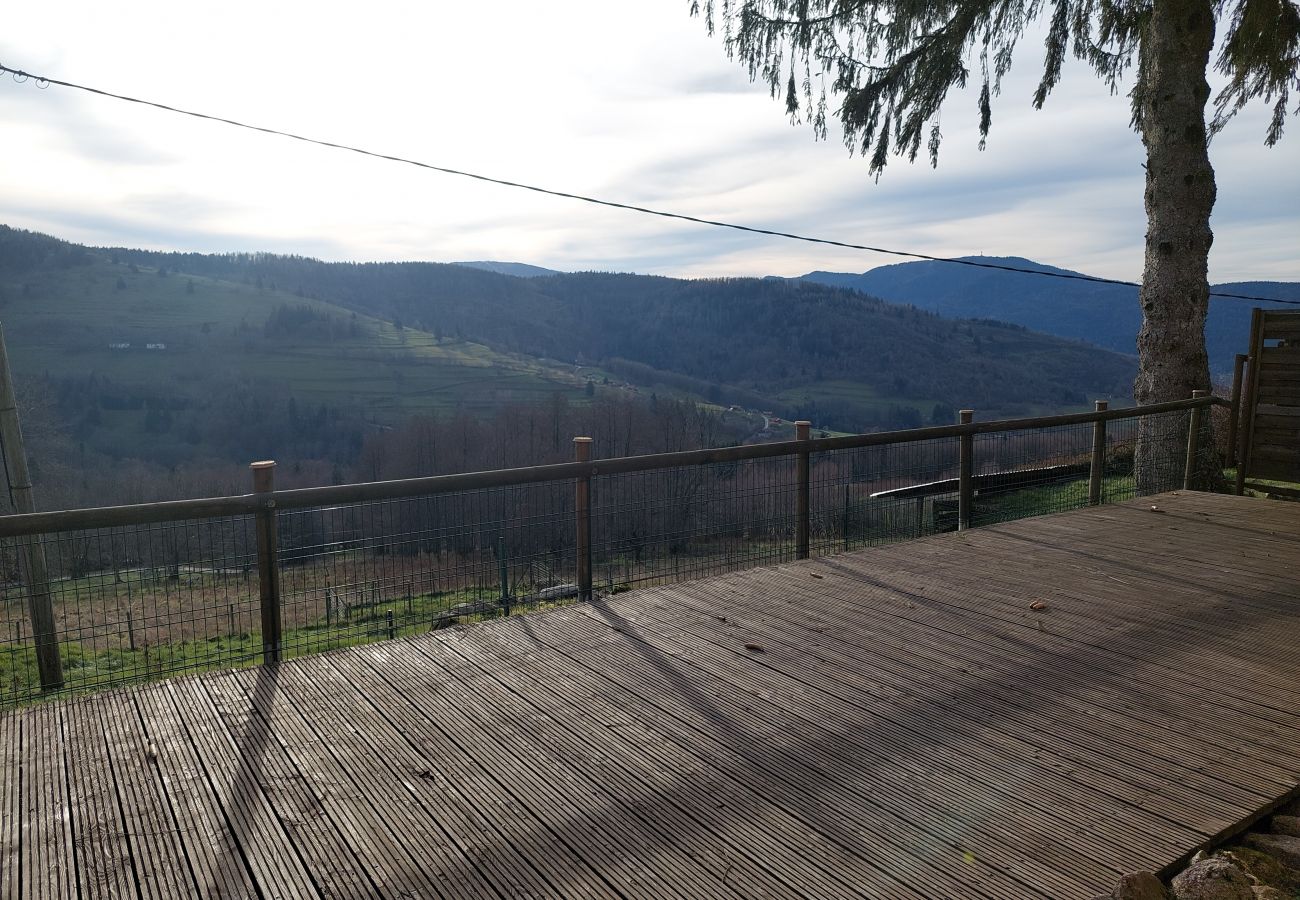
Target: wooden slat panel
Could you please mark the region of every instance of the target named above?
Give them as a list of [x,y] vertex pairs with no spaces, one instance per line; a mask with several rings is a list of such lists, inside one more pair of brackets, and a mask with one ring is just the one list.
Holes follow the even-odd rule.
[[1251,466],[1250,473],[1252,477],[1292,482],[1300,482],[1300,462],[1293,461],[1280,461],[1268,459],[1257,459]]

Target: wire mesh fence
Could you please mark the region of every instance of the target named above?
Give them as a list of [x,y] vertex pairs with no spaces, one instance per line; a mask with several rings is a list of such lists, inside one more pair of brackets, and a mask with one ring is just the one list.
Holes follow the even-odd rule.
[[687,466],[606,476],[595,480],[592,504],[592,567],[594,588],[614,593],[634,587],[700,577],[743,568],[771,564],[795,558],[797,466],[790,456]]
[[140,681],[183,672],[243,664],[260,659],[258,576],[251,517],[235,517],[47,533],[0,542],[4,579],[0,599],[0,700],[12,702],[34,696],[41,688],[29,587],[21,576],[32,553],[42,556],[65,690],[77,690]]
[[[994,430],[929,430],[855,438],[604,462],[622,464],[549,473],[514,469],[493,474],[493,486],[456,488],[481,476],[452,476],[435,490],[418,480],[348,503],[268,503],[295,492],[196,502],[241,504],[242,514],[96,527],[31,528],[0,540],[0,704],[20,703],[45,694],[95,689],[179,674],[301,655],[565,603],[592,593],[610,593],[951,531],[1169,490],[1184,485],[1190,413],[1185,407],[1164,412],[1041,426],[1002,423]],[[579,547],[581,496],[574,479],[589,483],[589,565]],[[1192,470],[1221,472],[1218,447],[1198,439]],[[272,558],[258,539],[258,520],[275,522],[276,548]],[[58,657],[62,681],[54,683],[41,647]],[[45,632],[32,623],[43,602],[53,619]],[[372,495],[368,486],[343,486],[350,497]],[[278,587],[269,593],[263,577],[273,570]],[[77,521],[95,518],[94,511],[79,511]]]

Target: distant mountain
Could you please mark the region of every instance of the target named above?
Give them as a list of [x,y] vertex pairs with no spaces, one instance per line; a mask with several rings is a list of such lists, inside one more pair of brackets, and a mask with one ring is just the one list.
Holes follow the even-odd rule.
[[452,264],[511,276],[529,278],[559,274],[558,271],[528,264],[513,262],[487,261],[459,261]]
[[[854,290],[895,303],[905,303],[946,316],[993,319],[1017,324],[1042,332],[1085,341],[1120,352],[1134,353],[1141,320],[1136,288],[1062,279],[928,261],[920,261],[880,267],[860,274],[812,271],[801,280]],[[1250,311],[1254,305],[1278,305],[1212,297],[1206,332],[1207,348],[1214,373],[1230,372],[1235,353],[1245,352],[1249,331]],[[1243,282],[1214,286],[1216,290],[1284,300],[1300,300],[1300,283],[1274,282]],[[1017,257],[969,257],[965,259],[1045,272],[1078,274]]]

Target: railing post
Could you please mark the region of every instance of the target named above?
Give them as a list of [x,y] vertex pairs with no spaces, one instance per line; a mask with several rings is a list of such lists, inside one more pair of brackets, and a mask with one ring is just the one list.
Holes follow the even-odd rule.
[[[41,536],[33,534],[21,539],[20,573],[28,591],[30,616],[38,672],[43,693],[57,691],[65,686],[46,558]],[[35,513],[35,501],[3,332],[0,328],[0,443],[3,449],[4,464],[14,507],[17,513]]]
[[[576,480],[575,489],[576,548],[579,597],[581,602],[590,602],[592,598],[592,576],[590,503],[591,475],[583,475]],[[574,437],[575,462],[590,462],[592,439],[589,437]]]
[[1227,457],[1226,464],[1231,467],[1236,467],[1238,456],[1237,435],[1241,413],[1241,399],[1244,368],[1248,358],[1247,354],[1236,354],[1234,364],[1234,372],[1231,393],[1231,406],[1229,412],[1229,422],[1227,436]]
[[500,587],[500,601],[504,615],[508,617],[511,613],[511,599],[509,584],[508,562],[506,556],[506,542],[503,534],[499,537],[497,551]]
[[[959,485],[958,530],[968,530],[971,526],[973,499],[973,465],[974,445],[973,434],[964,434],[959,437],[960,446],[959,455]],[[959,412],[959,424],[970,424],[973,420],[973,410],[965,409]]]
[[796,440],[805,445],[797,452],[797,467],[796,554],[799,559],[809,558],[810,532],[809,524],[810,512],[810,476],[809,453],[806,445],[810,438],[811,423],[805,420],[795,421]]
[[[1199,444],[1203,410],[1203,406],[1196,406],[1190,410],[1183,490],[1193,490],[1197,479]],[[1208,396],[1209,392],[1205,390],[1194,390],[1192,395],[1194,399]]]
[[[1106,446],[1106,420],[1098,420],[1093,423],[1093,438],[1089,484],[1089,504],[1094,506],[1102,503],[1102,490],[1105,466]],[[1095,411],[1102,412],[1108,410],[1108,401],[1098,399],[1095,403]]]
[[282,637],[282,624],[278,562],[277,512],[273,495],[275,461],[260,461],[251,464],[253,492],[260,495],[256,520],[257,551],[262,635],[264,662],[274,663],[279,661]]

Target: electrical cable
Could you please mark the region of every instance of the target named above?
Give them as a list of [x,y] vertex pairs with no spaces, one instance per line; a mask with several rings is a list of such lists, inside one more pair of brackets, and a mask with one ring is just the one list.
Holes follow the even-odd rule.
[[[511,188],[664,218],[790,240],[934,262],[1060,279],[1141,288],[1140,283],[1068,272],[1034,270],[1003,264],[966,259],[936,256],[918,252],[897,250],[715,220],[598,198],[575,193],[547,188],[438,165],[213,115],[189,110],[84,85],[29,73],[0,64],[0,73],[10,73],[19,84],[31,80],[41,89],[55,85],[177,114],[329,148]],[[1210,290],[1210,296],[1222,298],[1300,306],[1300,300],[1286,300]]]

